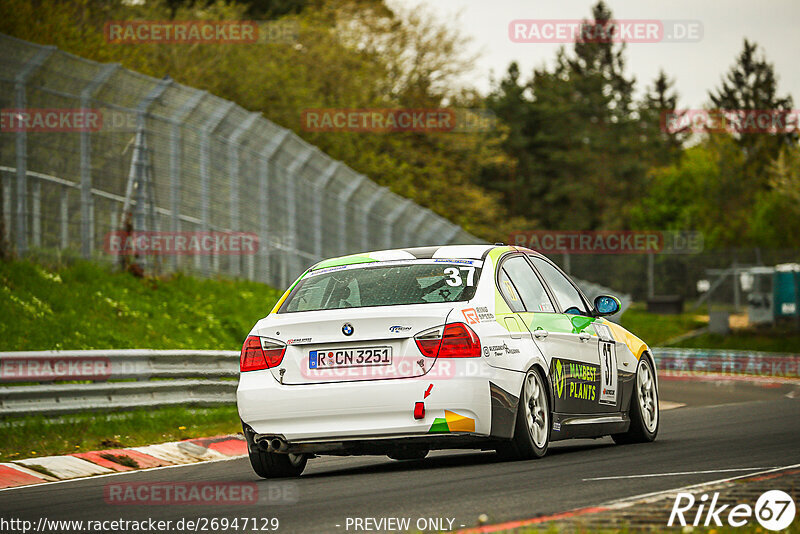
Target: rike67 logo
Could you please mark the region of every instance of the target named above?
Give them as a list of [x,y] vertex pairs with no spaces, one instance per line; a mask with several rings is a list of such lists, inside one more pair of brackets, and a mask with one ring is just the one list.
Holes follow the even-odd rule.
[[757,500],[754,507],[748,504],[740,503],[735,505],[718,503],[719,493],[715,492],[711,496],[704,494],[698,499],[690,493],[681,492],[677,494],[668,522],[666,526],[692,526],[696,527],[723,526],[723,520],[731,527],[741,527],[747,525],[754,517],[763,528],[773,531],[783,530],[789,526],[795,518],[796,510],[794,501],[790,495],[780,490],[769,490],[762,494]]

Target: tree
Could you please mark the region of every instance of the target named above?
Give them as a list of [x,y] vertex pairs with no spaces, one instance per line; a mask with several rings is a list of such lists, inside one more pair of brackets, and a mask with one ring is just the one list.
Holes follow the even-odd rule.
[[[773,65],[768,62],[756,43],[745,39],[743,49],[717,89],[709,92],[709,97],[714,108],[720,110],[764,110],[784,116],[794,106],[791,96],[777,96],[777,81]],[[798,132],[773,132],[733,133],[738,144],[744,152],[746,160],[745,164],[749,175],[763,185],[764,172],[770,161],[777,157],[782,147],[796,141]]]
[[768,246],[780,249],[800,249],[800,146],[789,146],[782,149],[777,159],[770,164],[767,170],[769,190],[759,192],[754,200],[754,205],[751,211],[749,234],[760,246]]
[[663,166],[675,163],[682,153],[684,143],[688,136],[689,130],[687,126],[671,132],[668,120],[674,117],[679,124],[681,112],[678,108],[678,94],[674,87],[674,81],[670,79],[664,71],[660,70],[658,75],[651,85],[647,89],[643,100],[639,103],[640,133],[647,148],[646,153],[649,157],[652,165]]
[[[539,221],[544,227],[574,229],[619,228],[624,224],[628,202],[642,193],[646,168],[642,158],[632,94],[636,80],[625,75],[624,44],[611,39],[577,40],[570,52],[560,49],[554,68],[542,67],[535,69],[531,80],[524,84],[520,83],[518,68],[513,64],[489,97],[489,106],[510,124],[510,134],[504,146],[517,164],[509,173],[482,177],[482,183],[489,188],[494,178],[501,183],[492,188],[503,193],[513,213]],[[593,7],[592,20],[584,21],[582,35],[599,35],[598,29],[608,29],[607,22],[613,18],[611,12],[602,0]]]

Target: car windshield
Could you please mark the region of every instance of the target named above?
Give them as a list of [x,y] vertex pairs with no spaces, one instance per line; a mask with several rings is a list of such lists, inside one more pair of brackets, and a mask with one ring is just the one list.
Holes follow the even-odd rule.
[[297,284],[281,307],[279,313],[366,307],[466,301],[474,296],[481,269],[481,262],[469,260],[451,262],[438,260],[398,263],[383,262],[373,266],[357,265],[325,269],[310,273]]

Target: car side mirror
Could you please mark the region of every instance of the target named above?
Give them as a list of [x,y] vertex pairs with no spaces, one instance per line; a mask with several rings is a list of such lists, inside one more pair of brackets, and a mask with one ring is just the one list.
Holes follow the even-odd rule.
[[600,316],[606,316],[615,314],[619,312],[621,308],[621,303],[615,296],[602,295],[597,297],[596,297],[594,301],[595,315]]

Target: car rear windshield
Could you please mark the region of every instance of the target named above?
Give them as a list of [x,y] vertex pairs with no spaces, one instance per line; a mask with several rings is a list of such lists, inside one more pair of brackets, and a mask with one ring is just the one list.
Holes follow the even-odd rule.
[[474,296],[481,269],[481,262],[472,260],[453,262],[437,260],[419,261],[397,263],[363,264],[324,269],[307,274],[294,288],[277,313],[283,313],[365,307],[467,301]]

